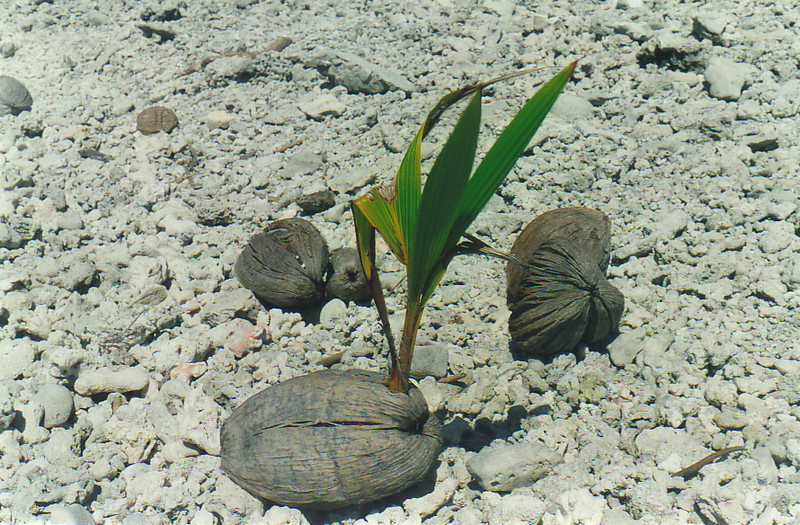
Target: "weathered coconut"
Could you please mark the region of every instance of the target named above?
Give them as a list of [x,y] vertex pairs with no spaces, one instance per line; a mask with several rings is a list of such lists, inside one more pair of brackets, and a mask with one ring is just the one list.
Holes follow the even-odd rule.
[[142,111],[137,117],[137,129],[144,134],[151,134],[163,131],[167,133],[171,132],[174,128],[178,126],[178,118],[172,110],[166,107],[160,106],[152,106]]
[[18,115],[24,111],[30,110],[32,106],[32,98],[30,93],[26,87],[19,81],[9,76],[0,76],[0,116],[9,114]]
[[419,390],[412,387],[408,394],[390,392],[381,373],[354,370],[324,370],[289,380],[266,389],[247,400],[226,421],[221,432],[221,466],[230,478],[252,494],[279,504],[305,508],[330,509],[369,502],[394,494],[422,480],[430,470],[442,449],[441,425],[428,411],[426,401]]
[[328,248],[324,239],[314,225],[302,218],[291,218],[276,221],[268,225],[263,232],[252,237],[236,261],[234,268],[235,275],[244,287],[248,288],[264,303],[286,309],[298,309],[310,306],[319,302],[323,295],[325,286],[324,278],[328,262]]
[[336,249],[331,253],[329,266],[330,270],[326,291],[327,297],[335,297],[347,301],[365,301],[371,297],[369,287],[361,265],[360,258],[357,250],[349,247]]
[[600,342],[616,331],[624,309],[624,296],[605,279],[610,256],[610,222],[602,212],[585,208],[563,208],[544,213],[533,220],[518,237],[510,251],[514,257],[507,265],[507,299],[511,313],[509,324],[513,344],[518,348],[540,357],[550,357],[573,350],[581,343],[590,344]]

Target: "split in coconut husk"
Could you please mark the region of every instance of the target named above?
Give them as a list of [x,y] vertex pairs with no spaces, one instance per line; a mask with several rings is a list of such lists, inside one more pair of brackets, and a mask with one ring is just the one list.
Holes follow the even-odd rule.
[[[443,97],[426,118],[405,155],[392,187],[375,188],[352,203],[360,262],[379,313],[389,348],[391,367],[389,378],[366,372],[323,371],[296,378],[263,390],[234,411],[221,433],[222,466],[231,479],[254,494],[276,502],[299,507],[326,509],[374,501],[395,493],[421,480],[432,468],[441,448],[441,426],[429,413],[423,395],[409,383],[411,359],[423,310],[453,256],[459,253],[461,237],[521,155],[576,67],[573,62],[537,91],[498,138],[472,173],[479,131],[482,89],[499,79],[458,90]],[[395,256],[406,266],[408,287],[405,320],[399,350],[395,347],[375,259],[375,231],[379,231]],[[447,107],[470,95],[470,101],[427,176],[423,189],[421,173],[421,142]]]
[[508,303],[511,313],[509,324],[513,346],[537,357],[547,358],[573,351],[582,343],[593,344],[604,340],[617,331],[624,308],[624,297],[606,278],[611,246],[610,222],[602,212],[586,208],[563,208],[544,213],[533,220],[518,237],[511,250],[512,257],[507,264]]

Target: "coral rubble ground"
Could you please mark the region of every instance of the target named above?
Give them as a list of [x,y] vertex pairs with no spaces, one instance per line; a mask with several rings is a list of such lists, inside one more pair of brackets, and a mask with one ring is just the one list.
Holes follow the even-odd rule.
[[[32,110],[0,117],[0,522],[33,523],[447,523],[800,524],[800,63],[800,13],[794,1],[613,0],[602,2],[439,0],[364,2],[297,0],[152,1],[8,0],[0,4],[0,74],[19,80],[32,94]],[[475,256],[456,258],[427,311],[417,354],[420,387],[445,424],[447,445],[430,483],[372,505],[325,513],[266,506],[232,483],[219,469],[219,427],[233,408],[267,385],[325,367],[319,359],[342,353],[334,367],[385,370],[385,347],[373,307],[332,299],[315,318],[263,308],[232,274],[233,263],[247,240],[271,220],[301,215],[301,196],[332,189],[333,205],[309,216],[333,249],[355,242],[348,201],[376,182],[388,180],[427,109],[448,90],[532,66],[543,70],[497,85],[485,95],[485,136],[496,133],[540,82],[574,59],[580,59],[575,77],[511,175],[471,231],[504,251],[533,216],[560,206],[586,206],[604,211],[614,224],[610,280],[627,298],[619,336],[607,349],[584,350],[546,362],[510,353],[503,262]],[[151,105],[170,108],[180,123],[170,132],[137,132],[137,115]],[[382,256],[391,309],[401,316],[403,283],[399,263]],[[686,478],[672,475],[717,450],[743,446]],[[448,128],[440,126],[424,153],[427,159]],[[437,380],[463,374],[457,383]]]

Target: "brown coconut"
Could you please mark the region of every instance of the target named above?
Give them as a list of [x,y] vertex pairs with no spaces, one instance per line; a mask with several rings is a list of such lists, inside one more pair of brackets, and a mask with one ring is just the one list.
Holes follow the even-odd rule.
[[234,273],[242,285],[253,292],[261,301],[271,306],[287,309],[301,309],[318,303],[324,294],[325,284],[324,280],[329,258],[327,243],[314,225],[302,218],[281,219],[270,223],[264,231],[252,237],[239,256],[234,267]]
[[369,502],[394,494],[420,481],[427,475],[442,449],[441,425],[428,411],[426,401],[419,390],[413,387],[407,394],[391,392],[385,384],[386,377],[378,373],[354,370],[325,370],[298,377],[270,387],[247,400],[226,420],[221,433],[222,468],[232,480],[254,495],[279,504],[303,508],[330,509]]
[[610,221],[602,212],[586,208],[563,208],[547,212],[535,218],[521,233],[512,247],[511,253],[515,257],[507,264],[507,299],[511,313],[509,324],[513,344],[518,348],[539,357],[550,357],[575,350],[580,343],[591,344],[604,340],[617,331],[624,307],[624,297],[606,278],[611,248]]

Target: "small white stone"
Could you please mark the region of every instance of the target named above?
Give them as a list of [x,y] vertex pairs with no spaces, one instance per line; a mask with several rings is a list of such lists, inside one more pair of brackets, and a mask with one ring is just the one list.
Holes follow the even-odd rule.
[[140,366],[135,367],[128,367],[120,369],[115,369],[108,367],[95,370],[89,370],[81,372],[74,385],[74,391],[81,395],[92,395],[101,393],[138,391],[144,389],[148,383],[148,375],[146,370]]
[[205,116],[204,120],[210,129],[215,129],[219,128],[223,129],[227,129],[234,117],[232,114],[220,110],[216,110],[209,113]]
[[708,85],[709,93],[712,97],[723,100],[732,101],[738,100],[748,77],[748,71],[744,64],[740,64],[724,57],[715,57],[710,59],[704,73],[704,77]]
[[90,512],[80,505],[76,504],[72,504],[59,507],[51,513],[49,521],[51,524],[70,525],[94,525],[96,522]]
[[459,483],[454,478],[447,478],[436,484],[433,491],[421,497],[406,500],[403,505],[406,511],[411,514],[415,514],[425,518],[437,512],[443,506],[449,502],[452,498]]
[[57,227],[62,230],[80,230],[84,226],[82,217],[83,213],[77,210],[71,210],[57,215],[56,222]]
[[340,299],[332,299],[323,306],[320,312],[320,319],[319,321],[321,326],[327,328],[332,328],[335,324],[346,316],[347,312],[347,305]]
[[587,100],[577,95],[570,93],[564,93],[558,97],[552,108],[551,113],[556,116],[569,120],[591,118],[594,111],[592,104]]
[[0,341],[0,368],[0,378],[16,379],[21,376],[33,365],[35,358],[35,350],[33,342],[27,339],[4,339]]
[[309,117],[316,120],[320,120],[328,116],[340,116],[346,111],[346,106],[334,95],[329,93],[325,93],[298,103],[298,108]]
[[308,525],[309,523],[301,511],[287,507],[273,506],[264,514],[263,521],[264,525]]
[[211,512],[205,509],[200,509],[191,520],[191,525],[219,525],[219,519]]
[[128,97],[122,97],[113,101],[111,111],[113,116],[121,116],[131,111],[134,107],[134,103],[132,99]]
[[72,413],[73,407],[73,395],[67,388],[62,385],[56,384],[46,384],[40,388],[32,398],[40,404],[41,404],[44,410],[43,426],[49,429],[64,424],[68,420]]
[[469,459],[467,463],[467,468],[479,484],[486,490],[503,492],[530,485],[549,474],[556,465],[563,461],[562,456],[544,446],[529,442],[515,444],[487,447]]

